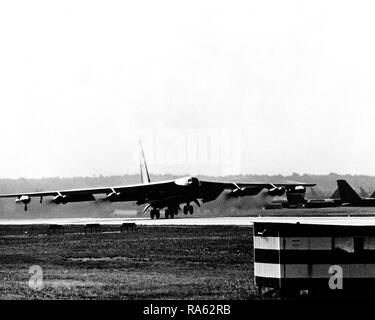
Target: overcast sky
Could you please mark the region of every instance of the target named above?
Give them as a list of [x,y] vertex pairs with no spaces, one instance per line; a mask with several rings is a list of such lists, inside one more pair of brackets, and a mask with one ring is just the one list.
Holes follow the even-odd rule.
[[139,172],[136,160],[138,138],[142,139],[151,172],[158,173],[223,175],[234,173],[285,174],[296,173],[358,173],[375,175],[374,129],[375,119],[375,18],[375,4],[371,1],[270,1],[175,1],[81,1],[26,1],[2,1],[0,5],[0,140],[0,178],[111,175]]

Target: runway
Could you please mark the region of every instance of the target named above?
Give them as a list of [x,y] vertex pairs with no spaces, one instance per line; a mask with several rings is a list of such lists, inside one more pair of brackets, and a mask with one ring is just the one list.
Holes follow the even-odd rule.
[[138,225],[153,225],[157,226],[178,225],[184,226],[205,225],[226,225],[249,226],[253,225],[254,222],[270,222],[299,223],[304,224],[308,223],[321,224],[357,225],[375,225],[375,216],[369,217],[289,217],[258,217],[252,216],[246,217],[240,216],[242,217],[222,217],[196,218],[192,217],[186,218],[165,219],[153,220],[149,218],[131,218],[127,217],[119,218],[75,218],[53,219],[4,219],[0,220],[0,225],[27,225],[48,224],[77,225],[95,223],[113,225],[119,225],[123,223],[132,222],[136,223]]

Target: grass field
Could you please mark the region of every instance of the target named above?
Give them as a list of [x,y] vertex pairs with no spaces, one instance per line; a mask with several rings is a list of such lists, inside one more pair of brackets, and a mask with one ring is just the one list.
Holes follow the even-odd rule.
[[[254,299],[258,298],[253,281],[253,243],[252,226],[139,226],[136,232],[119,233],[119,226],[106,225],[99,234],[83,234],[83,226],[77,225],[65,226],[65,235],[46,235],[47,225],[0,225],[0,299]],[[362,208],[341,207],[320,209],[266,210],[263,216],[369,216],[374,215],[375,208]],[[41,267],[43,272],[43,289],[39,291],[29,287],[29,279],[34,275],[29,273],[29,268],[36,265]]]
[[[82,234],[82,226],[66,226],[64,235],[46,235],[46,226],[0,226],[0,298],[5,299],[224,299],[248,299],[256,297],[253,281],[252,227],[219,226],[172,227],[140,226],[136,232],[119,233],[117,226],[107,226],[103,233],[95,234]],[[43,269],[43,289],[39,291],[30,288],[28,284],[30,277],[29,268],[35,264]]]

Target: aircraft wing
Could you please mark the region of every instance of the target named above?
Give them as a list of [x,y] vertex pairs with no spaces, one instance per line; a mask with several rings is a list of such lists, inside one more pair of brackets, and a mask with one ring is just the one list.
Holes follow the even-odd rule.
[[304,192],[306,187],[312,187],[317,184],[301,183],[294,182],[292,183],[251,183],[231,182],[209,181],[201,181],[202,198],[203,202],[210,201],[216,199],[219,194],[225,190],[230,190],[232,196],[236,197],[241,196],[252,196],[257,194],[264,189],[268,189],[269,195],[273,196],[277,195],[281,195],[285,193],[285,191],[291,191],[295,190]]
[[146,184],[139,184],[124,186],[109,187],[95,188],[90,188],[74,189],[54,191],[30,192],[24,192],[8,194],[1,194],[0,198],[7,198],[25,196],[34,197],[57,196],[61,195],[64,196],[82,195],[91,194],[91,195],[102,194],[121,193],[125,192],[129,194],[138,193],[153,192],[157,192],[162,191],[166,189],[170,189],[172,185],[174,185],[174,180],[170,181],[167,181],[150,183]]
[[[178,179],[174,180],[143,184],[139,184],[124,186],[107,187],[97,188],[92,188],[72,189],[56,191],[28,192],[24,192],[5,194],[0,194],[0,198],[5,198],[18,197],[24,195],[31,197],[39,197],[63,195],[102,194],[109,194],[113,192],[131,195],[132,194],[145,194],[147,193],[172,191],[177,187],[184,184],[177,181],[183,179]],[[317,184],[297,183],[252,183],[230,182],[199,180],[203,193],[213,189],[218,189],[222,191],[227,190],[234,190],[237,188],[252,188],[271,189],[275,187],[280,187],[291,188],[299,186],[306,187],[312,187]]]
[[221,188],[224,189],[232,189],[236,186],[243,188],[250,187],[258,187],[270,189],[274,187],[283,187],[290,188],[299,186],[308,187],[312,187],[317,185],[315,184],[305,183],[291,182],[293,183],[288,182],[284,183],[259,183],[255,182],[253,183],[233,182],[227,182],[213,181],[201,180],[202,185],[212,186],[216,186]]
[[[262,189],[268,189],[269,195],[281,195],[287,191],[297,187],[304,188],[309,186],[313,186],[316,184],[292,183],[243,183],[212,181],[200,180],[194,177],[187,177],[174,180],[124,186],[96,188],[88,188],[54,191],[32,192],[24,192],[9,194],[1,194],[0,198],[5,198],[16,197],[16,202],[25,204],[25,211],[32,197],[40,197],[42,202],[43,197],[53,197],[51,200],[57,204],[72,202],[93,201],[98,199],[113,202],[122,201],[136,201],[138,205],[145,204],[159,208],[174,206],[185,203],[201,201],[206,202],[214,200],[225,190],[229,190],[231,196],[236,197],[257,195]],[[101,194],[103,195],[97,198],[93,196]]]

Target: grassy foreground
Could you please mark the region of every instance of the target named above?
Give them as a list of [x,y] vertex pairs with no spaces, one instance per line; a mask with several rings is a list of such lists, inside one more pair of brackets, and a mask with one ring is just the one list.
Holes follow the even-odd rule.
[[[253,278],[253,253],[252,228],[235,226],[140,226],[136,232],[119,233],[117,226],[107,226],[103,233],[95,234],[82,234],[82,226],[66,226],[64,235],[46,235],[46,226],[0,226],[0,299],[247,299],[255,297]],[[40,291],[30,288],[28,283],[33,274],[29,274],[29,268],[36,265],[43,269],[43,287]]]

